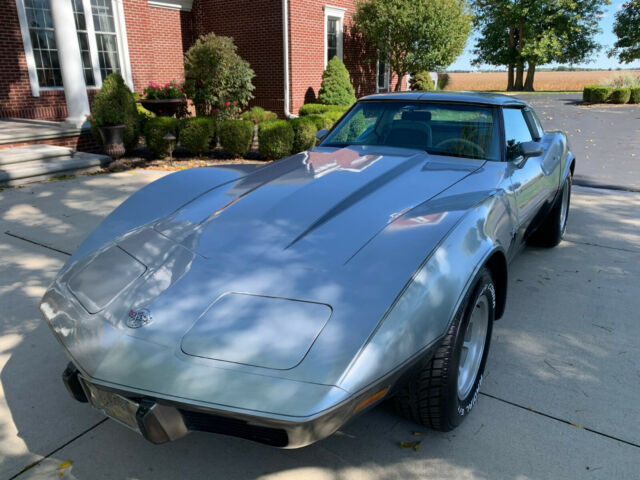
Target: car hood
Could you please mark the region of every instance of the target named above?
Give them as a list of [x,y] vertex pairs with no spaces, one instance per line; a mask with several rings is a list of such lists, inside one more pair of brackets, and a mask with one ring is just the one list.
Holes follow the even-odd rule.
[[[334,386],[413,273],[463,214],[465,207],[433,199],[454,184],[482,168],[484,161],[430,156],[426,153],[402,149],[369,149],[364,147],[337,149],[319,148],[280,161],[204,192],[169,215],[130,232],[68,268],[54,284],[49,301],[45,295],[43,311],[55,304],[60,310],[50,322],[63,343],[86,372],[104,380],[131,386],[134,371],[161,365],[161,354],[132,370],[126,352],[140,349],[140,341],[156,347],[170,356],[211,363],[220,368]],[[77,299],[91,321],[66,323],[80,315],[79,307],[60,308],[65,297]],[[126,323],[142,311],[153,320],[137,329]],[[136,383],[146,376],[136,373]],[[107,321],[109,329],[98,326]]]

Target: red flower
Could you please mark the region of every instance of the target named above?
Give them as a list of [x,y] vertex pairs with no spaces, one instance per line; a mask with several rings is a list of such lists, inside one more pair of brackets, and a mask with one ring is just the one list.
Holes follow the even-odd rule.
[[227,106],[231,105],[230,104],[230,102],[228,101],[224,104]]

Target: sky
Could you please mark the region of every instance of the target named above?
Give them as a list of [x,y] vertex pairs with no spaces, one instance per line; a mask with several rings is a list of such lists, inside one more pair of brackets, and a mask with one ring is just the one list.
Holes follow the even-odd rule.
[[[628,64],[621,64],[616,57],[609,58],[606,53],[613,45],[617,39],[613,31],[613,26],[615,14],[621,7],[623,3],[618,0],[612,0],[612,4],[605,7],[605,12],[600,21],[600,28],[602,31],[597,37],[597,41],[604,47],[600,52],[593,56],[593,61],[588,63],[574,65],[579,67],[600,69],[632,68],[640,69],[640,59]],[[475,43],[473,35],[468,41],[464,53],[446,70],[478,70],[479,68],[471,66],[471,61],[474,57],[472,53],[474,43]],[[486,69],[499,68],[486,65],[481,68]],[[553,64],[546,66],[555,66]]]

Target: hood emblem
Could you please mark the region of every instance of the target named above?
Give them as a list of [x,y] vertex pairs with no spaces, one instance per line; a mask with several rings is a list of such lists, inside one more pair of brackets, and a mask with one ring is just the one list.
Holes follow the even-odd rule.
[[152,316],[150,310],[146,309],[135,310],[131,309],[128,314],[128,317],[126,322],[128,327],[133,328],[139,328],[152,322]]

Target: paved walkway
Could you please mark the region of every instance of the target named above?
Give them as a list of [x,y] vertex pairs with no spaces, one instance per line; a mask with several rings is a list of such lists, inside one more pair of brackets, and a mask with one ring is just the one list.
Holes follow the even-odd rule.
[[[196,432],[174,443],[155,446],[68,396],[59,377],[68,360],[40,317],[37,307],[42,294],[68,256],[103,217],[129,195],[163,173],[138,171],[85,177],[0,191],[0,454],[0,478],[39,479],[97,479],[101,478],[178,479],[397,479],[636,479],[640,470],[640,442],[638,388],[640,381],[640,287],[640,194],[575,187],[566,241],[553,250],[527,248],[512,266],[507,313],[496,325],[485,382],[477,408],[459,429],[449,433],[435,433],[408,422],[383,406],[358,418],[329,438],[302,450],[279,450],[242,440]],[[400,448],[399,441],[422,440],[419,451]]]

